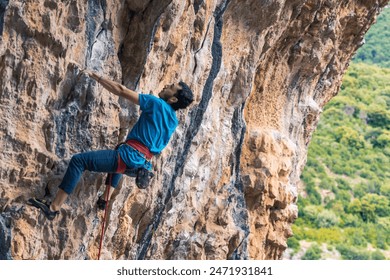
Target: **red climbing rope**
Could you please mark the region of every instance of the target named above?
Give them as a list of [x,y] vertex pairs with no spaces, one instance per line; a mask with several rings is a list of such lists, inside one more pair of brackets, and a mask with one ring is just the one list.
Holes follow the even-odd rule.
[[108,197],[109,199],[109,195],[111,184],[112,175],[111,173],[107,176],[109,176],[109,183],[106,187],[106,195],[105,199],[106,203],[104,215],[102,224],[102,228],[100,241],[98,257],[98,260],[100,260],[101,251],[104,235],[104,230],[106,219],[107,211],[109,202]]

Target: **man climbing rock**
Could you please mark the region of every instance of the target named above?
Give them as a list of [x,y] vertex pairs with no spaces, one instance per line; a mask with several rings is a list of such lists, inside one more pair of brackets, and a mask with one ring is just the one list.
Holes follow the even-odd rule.
[[152,170],[151,160],[153,156],[160,153],[168,143],[178,124],[178,120],[175,111],[186,108],[193,102],[193,94],[190,88],[183,82],[167,86],[158,94],[159,98],[152,95],[142,94],[133,91],[118,83],[103,77],[91,71],[83,70],[80,74],[85,74],[92,78],[102,85],[107,90],[114,94],[129,100],[133,103],[139,105],[142,112],[137,122],[129,133],[124,144],[119,146],[114,150],[100,150],[77,154],[72,157],[54,200],[50,203],[42,199],[34,198],[29,199],[28,203],[42,210],[46,217],[51,220],[57,216],[62,205],[75,188],[84,170],[109,173],[106,180],[106,189],[105,194],[99,197],[97,204],[99,209],[104,209],[107,202],[110,198],[113,191],[117,186],[121,178],[123,173],[138,171],[140,178],[137,178],[142,186],[142,176],[148,176],[147,170]]

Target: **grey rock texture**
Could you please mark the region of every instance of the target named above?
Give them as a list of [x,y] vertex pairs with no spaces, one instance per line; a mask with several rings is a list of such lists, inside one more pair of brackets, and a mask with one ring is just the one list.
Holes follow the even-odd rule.
[[196,98],[195,105],[179,116],[180,124],[168,147],[153,160],[155,176],[152,186],[145,190],[137,189],[132,178],[125,178],[113,195],[102,255],[102,259],[279,259],[286,248],[286,239],[292,235],[291,226],[297,216],[296,199],[300,173],[304,166],[309,142],[323,107],[338,91],[349,61],[363,41],[363,36],[388,0],[268,0],[163,0],[159,1],[117,0],[23,0],[0,1],[0,197],[0,259],[97,259],[102,215],[95,206],[98,195],[104,188],[104,174],[86,172],[75,191],[68,199],[58,219],[50,222],[36,209],[25,205],[25,201],[32,196],[53,198],[72,154],[95,149],[110,149],[123,140],[139,115],[138,108],[127,101],[114,96],[86,76],[78,76],[78,64],[107,76],[137,91],[156,94],[167,84],[183,80],[192,87]]

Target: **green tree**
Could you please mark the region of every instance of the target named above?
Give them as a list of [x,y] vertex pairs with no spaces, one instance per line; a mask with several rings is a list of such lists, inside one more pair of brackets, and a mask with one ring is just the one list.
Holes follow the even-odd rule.
[[294,236],[292,237],[287,240],[287,244],[288,248],[290,248],[294,250],[294,252],[296,252],[300,249],[300,245],[299,240],[295,237]]
[[377,250],[371,253],[371,258],[369,259],[376,260],[386,260],[386,257],[385,256],[381,251]]
[[333,211],[329,210],[322,210],[318,215],[316,219],[316,225],[321,228],[329,228],[334,226],[338,224],[339,223],[339,219]]
[[347,126],[342,126],[336,129],[336,141],[338,141],[343,145],[344,145],[348,147],[354,148],[359,150],[365,147],[365,144],[364,137],[361,135],[356,131],[354,129]]
[[341,244],[337,246],[336,247],[336,248],[340,253],[343,259],[348,260],[366,260],[370,259],[370,254],[367,252],[361,251],[349,246],[345,244]]
[[347,207],[349,213],[355,214],[359,214],[360,215],[362,211],[362,205],[360,199],[355,199],[348,205],[348,209]]
[[380,194],[389,198],[390,198],[390,181],[388,181],[384,183],[385,184],[381,186],[380,189]]
[[376,209],[375,205],[371,204],[369,200],[365,199],[363,199],[364,197],[361,200],[361,215],[363,220],[367,222],[375,222],[376,220],[375,209]]
[[374,147],[384,148],[390,145],[390,132],[386,130],[376,138],[373,142]]
[[342,222],[341,222],[343,227],[359,227],[361,223],[361,220],[356,215],[350,214],[345,214],[343,217]]
[[367,112],[368,119],[368,123],[374,127],[379,127],[387,129],[390,129],[390,113],[386,108],[375,106],[374,108]]
[[369,205],[370,211],[373,211],[370,209],[374,209],[375,214],[379,216],[379,217],[383,217],[390,216],[390,212],[389,201],[387,197],[376,194],[367,194],[361,198],[362,206],[363,209],[365,207],[362,205]]
[[320,247],[316,244],[314,244],[309,247],[305,253],[302,258],[302,260],[317,260],[321,259],[321,255],[322,251]]
[[313,205],[309,205],[305,207],[304,208],[302,212],[302,217],[306,220],[310,222],[315,222],[320,212],[320,208],[317,206]]

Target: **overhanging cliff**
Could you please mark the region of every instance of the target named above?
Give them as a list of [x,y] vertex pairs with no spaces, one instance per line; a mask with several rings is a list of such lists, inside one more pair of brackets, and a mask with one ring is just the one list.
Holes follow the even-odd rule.
[[0,160],[0,259],[96,259],[102,215],[96,208],[97,195],[104,189],[104,174],[85,172],[77,188],[67,201],[58,219],[50,223],[37,209],[25,206],[25,201],[32,196],[54,196],[71,154],[91,150],[112,148],[124,138],[139,114],[137,107],[109,93],[85,76],[77,77],[78,69],[73,62],[94,70],[139,91],[157,94],[165,85],[182,80],[191,86],[196,96],[195,105],[184,114],[179,114],[180,125],[169,145],[154,161],[155,178],[151,187],[145,190],[136,189],[133,179],[125,178],[114,195],[102,255],[103,259],[279,259],[286,247],[287,238],[292,235],[291,225],[297,216],[297,188],[301,171],[305,163],[307,148],[323,107],[338,91],[342,77],[352,56],[363,41],[364,35],[388,0],[354,0],[347,1],[325,0],[195,0],[189,1],[169,0],[113,0],[13,1],[0,1]]

